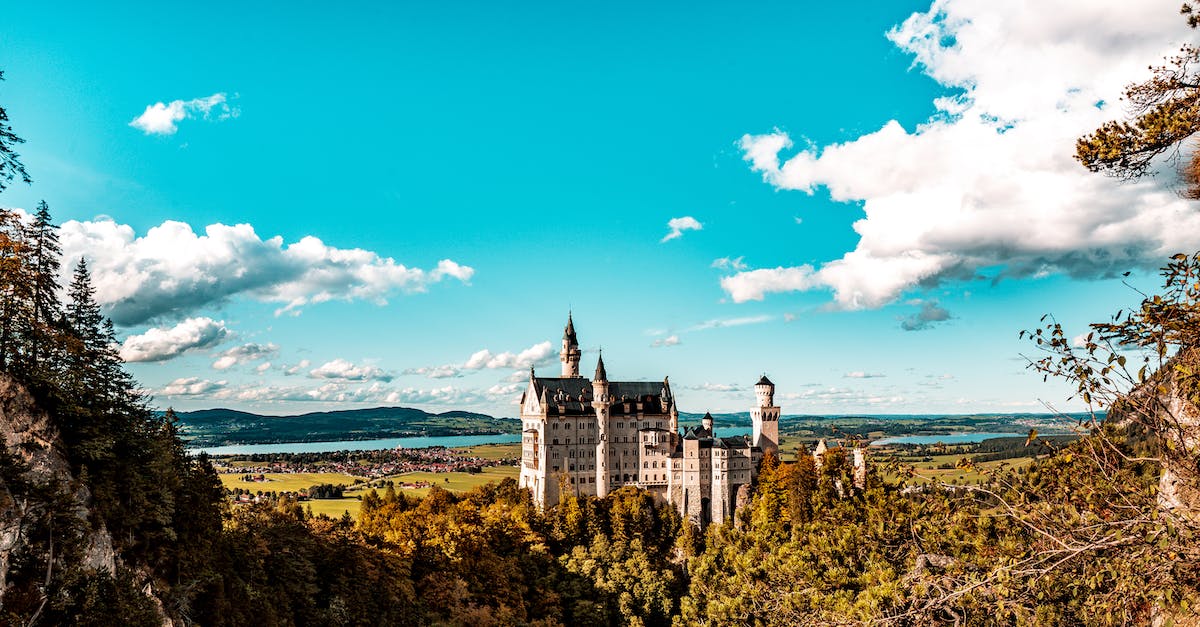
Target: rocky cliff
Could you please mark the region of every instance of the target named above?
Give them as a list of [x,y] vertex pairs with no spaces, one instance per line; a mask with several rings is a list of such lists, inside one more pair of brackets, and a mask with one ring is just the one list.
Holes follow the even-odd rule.
[[[15,555],[20,552],[33,552],[32,561],[45,565],[48,574],[65,565],[80,566],[85,570],[115,572],[115,560],[112,539],[102,524],[94,525],[89,516],[90,492],[73,476],[57,431],[46,412],[39,408],[27,390],[5,374],[0,373],[0,432],[7,456],[4,473],[0,475],[0,604],[8,587],[9,569]],[[49,517],[73,516],[77,523],[66,527],[76,530],[75,537],[48,539],[45,550],[40,550],[43,538],[37,537],[38,548],[31,547],[33,529],[45,527]]]

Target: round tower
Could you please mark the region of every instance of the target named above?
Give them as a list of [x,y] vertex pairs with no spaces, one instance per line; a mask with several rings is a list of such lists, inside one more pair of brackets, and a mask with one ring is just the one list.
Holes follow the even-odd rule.
[[569,312],[567,325],[564,330],[560,355],[560,360],[562,364],[561,376],[564,378],[576,378],[580,377],[580,362],[581,354],[572,318],[572,314]]
[[777,455],[779,438],[778,433],[778,421],[781,409],[773,404],[775,386],[764,374],[755,385],[757,404],[751,411],[753,434],[753,444],[761,448],[765,454],[769,450]]
[[610,474],[607,465],[609,457],[608,452],[608,421],[610,413],[611,399],[609,392],[609,385],[601,354],[598,361],[592,385],[593,390],[592,399],[592,405],[596,415],[598,431],[598,440],[596,446],[596,495],[601,498],[607,497],[608,491]]

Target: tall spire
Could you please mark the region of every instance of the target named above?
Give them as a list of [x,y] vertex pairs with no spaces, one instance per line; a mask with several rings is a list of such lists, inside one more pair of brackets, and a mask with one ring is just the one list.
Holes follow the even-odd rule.
[[601,351],[596,368],[594,380],[597,381],[607,381],[607,377],[606,372],[604,365]]
[[562,363],[561,377],[565,378],[571,378],[580,377],[579,364],[581,356],[581,352],[573,323],[573,317],[571,312],[568,313],[568,321],[564,330],[560,355],[560,360]]

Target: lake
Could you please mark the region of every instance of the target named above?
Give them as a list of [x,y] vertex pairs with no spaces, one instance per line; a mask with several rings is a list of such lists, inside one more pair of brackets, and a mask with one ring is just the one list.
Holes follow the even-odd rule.
[[188,451],[194,454],[205,452],[211,455],[229,455],[328,452],[347,450],[384,450],[398,447],[411,448],[424,448],[436,446],[443,446],[449,448],[461,448],[487,444],[515,443],[520,441],[520,436],[516,434],[501,434],[499,435],[481,435],[426,437],[411,437],[342,441],[275,443],[189,448]]
[[871,442],[871,446],[880,446],[892,444],[934,444],[938,443],[949,444],[957,444],[976,443],[990,439],[1006,437],[1025,437],[1027,434],[1010,433],[970,432],[972,433],[962,433],[942,435],[921,435],[888,437]]
[[[384,450],[398,447],[411,448],[424,448],[438,446],[450,448],[460,448],[488,444],[503,444],[520,442],[520,436],[515,434],[495,435],[422,437],[389,438],[365,440],[255,444],[189,448],[188,451],[194,454],[205,452],[211,455],[236,455],[290,453],[329,452],[348,450]],[[715,429],[718,437],[729,437],[750,434],[750,429],[741,427],[719,427]]]

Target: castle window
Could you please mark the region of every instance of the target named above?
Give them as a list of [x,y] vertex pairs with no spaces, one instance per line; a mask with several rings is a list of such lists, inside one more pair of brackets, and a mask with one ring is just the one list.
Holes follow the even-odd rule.
[[576,465],[572,464],[570,465],[569,466],[569,470],[573,472],[575,470],[575,466]]
[[656,428],[662,428],[663,426],[663,422],[661,421],[656,421]]
[[553,423],[552,429],[557,430],[559,426],[559,424],[557,423]]
[[624,427],[624,423],[622,422],[618,422],[617,424],[617,428],[622,428]]
[[556,472],[559,470],[559,466],[553,466],[553,471]]
[[643,462],[643,468],[649,469],[649,463],[647,462]]
[[570,444],[570,438],[566,438],[565,440],[565,444],[568,445]]
[[552,441],[554,445],[560,444],[557,438],[554,438]]

